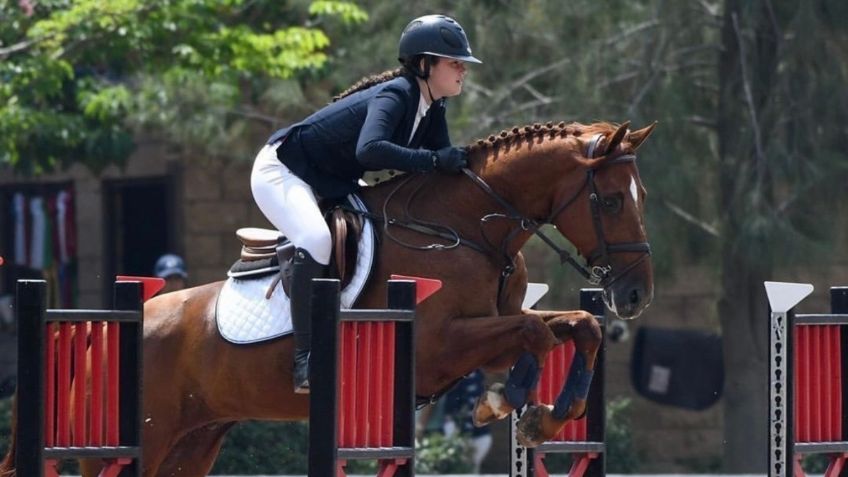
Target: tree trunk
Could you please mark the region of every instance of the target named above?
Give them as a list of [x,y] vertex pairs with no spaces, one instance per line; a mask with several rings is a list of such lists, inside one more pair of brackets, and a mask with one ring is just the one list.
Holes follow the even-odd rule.
[[[760,24],[766,17],[749,8],[745,16],[740,0],[726,0],[719,67],[718,135],[719,156],[719,210],[723,211],[722,224],[721,294],[718,305],[723,338],[725,375],[724,406],[724,471],[731,473],[762,473],[766,472],[767,380],[767,311],[763,281],[771,278],[773,265],[770,257],[746,238],[746,222],[769,206],[771,191],[768,175],[763,173],[762,144],[758,144],[758,112],[772,91],[768,83],[755,80],[751,72],[768,70],[775,55],[759,53],[750,57],[740,44],[742,27],[748,32],[769,34]],[[742,65],[744,61],[748,72],[747,79]],[[746,79],[749,90],[745,90]]]
[[725,247],[722,262],[722,290],[718,308],[722,329],[725,375],[724,402],[724,457],[725,471],[731,473],[762,473],[766,472],[767,386],[767,331],[767,312],[763,281],[770,278],[770,267],[751,264],[743,250],[732,251],[732,245]]

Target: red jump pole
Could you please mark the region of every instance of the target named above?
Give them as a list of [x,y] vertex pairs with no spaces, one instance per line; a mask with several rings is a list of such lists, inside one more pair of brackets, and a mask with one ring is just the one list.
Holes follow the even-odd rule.
[[86,431],[86,378],[87,356],[87,322],[74,323],[74,350],[73,354],[74,362],[74,401],[73,406],[74,420],[72,441],[74,446],[81,447],[88,444],[88,434]]
[[388,445],[384,437],[384,422],[385,418],[384,409],[385,398],[384,394],[386,387],[384,379],[384,367],[386,363],[384,349],[385,323],[374,323],[374,344],[375,359],[373,367],[373,381],[375,388],[373,396],[373,400],[374,418],[372,422],[372,433],[375,447],[380,447]]
[[59,323],[59,351],[57,361],[59,375],[57,388],[57,434],[56,445],[60,447],[66,447],[70,446],[70,389],[71,357],[71,323]]
[[103,322],[93,322],[91,325],[91,356],[92,362],[91,366],[92,370],[91,377],[91,401],[89,445],[97,447],[102,446],[103,442],[103,341]]
[[106,388],[107,392],[106,423],[106,446],[117,446],[119,443],[119,386],[120,380],[119,371],[120,357],[119,338],[120,329],[118,323],[111,322],[106,325],[107,329],[107,381]]
[[369,399],[370,390],[371,344],[370,334],[371,326],[371,322],[363,322],[359,324],[359,333],[357,345],[359,358],[357,363],[358,375],[358,379],[356,391],[357,397],[357,414],[356,418],[357,424],[356,447],[369,447],[369,422],[371,413]]
[[45,434],[45,447],[54,447],[56,435],[56,417],[55,413],[56,403],[56,379],[57,375],[56,364],[56,341],[57,337],[53,323],[46,324],[46,333],[44,338],[46,342],[45,379],[46,384],[44,432]]

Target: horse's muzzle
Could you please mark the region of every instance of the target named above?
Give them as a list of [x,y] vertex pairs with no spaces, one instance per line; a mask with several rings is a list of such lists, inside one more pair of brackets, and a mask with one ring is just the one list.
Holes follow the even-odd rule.
[[647,287],[639,280],[630,280],[622,279],[603,290],[603,298],[605,303],[609,309],[622,319],[629,320],[638,317],[651,302],[653,297],[653,286]]

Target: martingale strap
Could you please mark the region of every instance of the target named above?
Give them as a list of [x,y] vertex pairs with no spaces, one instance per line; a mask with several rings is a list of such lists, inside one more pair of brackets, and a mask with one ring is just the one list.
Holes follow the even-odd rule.
[[402,227],[419,233],[444,239],[453,243],[449,245],[435,244],[431,244],[423,248],[435,250],[455,248],[460,245],[468,247],[487,256],[488,252],[485,247],[473,241],[466,239],[451,231],[440,230],[431,226],[413,221],[391,218],[386,219],[385,216],[368,211],[359,210],[345,206],[338,206],[343,210],[360,215],[380,223]]

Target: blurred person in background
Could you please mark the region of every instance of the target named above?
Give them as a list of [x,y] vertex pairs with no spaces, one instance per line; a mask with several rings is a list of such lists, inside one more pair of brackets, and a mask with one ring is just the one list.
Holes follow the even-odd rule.
[[158,293],[162,294],[184,289],[187,287],[187,280],[188,276],[184,260],[178,255],[169,253],[161,256],[156,262],[154,269],[154,276],[165,279],[165,287]]
[[473,450],[473,474],[479,474],[482,461],[484,460],[492,446],[492,438],[490,426],[477,427],[472,424],[472,411],[477,400],[485,390],[485,378],[483,373],[478,369],[464,378],[444,396],[444,414],[443,431],[446,437],[450,438],[457,433],[466,437],[470,440]]

